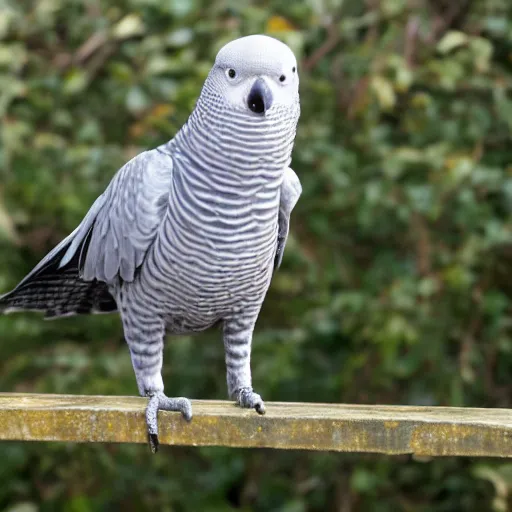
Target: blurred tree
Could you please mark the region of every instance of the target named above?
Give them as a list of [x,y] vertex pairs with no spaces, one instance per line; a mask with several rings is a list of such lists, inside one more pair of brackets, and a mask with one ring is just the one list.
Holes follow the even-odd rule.
[[[49,0],[31,1],[1,0],[0,11],[0,290],[6,291],[75,226],[118,169],[130,156],[171,138],[188,117],[218,48],[228,40],[251,33],[269,33],[290,44],[300,59],[302,113],[293,164],[305,187],[292,223],[292,234],[281,271],[276,275],[258,326],[253,355],[254,380],[267,400],[512,407],[512,285],[509,278],[512,256],[512,4],[507,0],[308,0],[303,2],[207,0]],[[166,448],[152,458],[145,446],[85,446],[2,444],[0,509],[11,511],[163,510],[170,511],[278,510],[285,512],[320,511],[505,511],[512,507],[512,464],[492,460],[440,459],[426,463],[409,458],[258,450]],[[136,394],[135,381],[117,316],[91,317],[45,322],[36,315],[0,317],[0,391]],[[195,398],[225,398],[223,351],[218,331],[175,339],[166,346],[164,373],[167,390]]]

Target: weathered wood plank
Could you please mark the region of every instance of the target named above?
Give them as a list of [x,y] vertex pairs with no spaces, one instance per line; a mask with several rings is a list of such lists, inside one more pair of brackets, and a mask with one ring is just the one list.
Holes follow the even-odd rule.
[[[450,455],[512,457],[512,410],[463,408],[290,403],[266,403],[267,414],[261,417],[253,411],[240,409],[230,402],[218,401],[193,401],[194,417],[189,424],[177,413],[159,412],[160,439],[162,444],[204,446],[259,447],[395,454],[414,454],[424,456],[445,456]],[[126,397],[7,394],[0,393],[0,440],[141,443],[146,443],[144,414],[146,399]]]

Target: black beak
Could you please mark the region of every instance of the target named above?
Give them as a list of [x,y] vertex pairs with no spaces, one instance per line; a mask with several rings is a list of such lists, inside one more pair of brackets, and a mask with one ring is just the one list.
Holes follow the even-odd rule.
[[263,78],[258,78],[254,83],[248,96],[247,100],[249,109],[253,112],[259,114],[264,114],[271,107],[273,99],[271,90]]

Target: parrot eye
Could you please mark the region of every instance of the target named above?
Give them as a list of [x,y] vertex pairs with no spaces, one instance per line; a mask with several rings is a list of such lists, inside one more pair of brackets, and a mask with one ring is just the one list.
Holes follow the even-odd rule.
[[295,73],[296,72],[296,68],[295,65],[292,69],[292,72]]
[[231,68],[227,70],[227,75],[230,79],[234,79],[236,76],[236,71],[233,69]]
[[281,75],[279,78],[279,80],[282,84],[286,79],[286,76],[285,75]]

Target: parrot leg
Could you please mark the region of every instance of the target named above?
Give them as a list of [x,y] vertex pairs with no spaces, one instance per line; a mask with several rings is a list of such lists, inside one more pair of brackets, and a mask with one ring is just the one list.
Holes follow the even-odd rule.
[[161,373],[163,358],[163,347],[165,332],[165,325],[162,319],[157,315],[143,315],[138,312],[122,308],[122,317],[125,337],[130,350],[132,363],[134,370],[140,395],[149,398],[146,413],[146,419],[149,447],[154,454],[157,450],[159,445],[157,416],[158,410],[177,411],[181,412],[184,418],[189,421],[192,417],[192,409],[190,401],[185,398],[169,398],[164,393],[164,386]]
[[265,407],[261,396],[253,391],[251,381],[250,357],[252,340],[252,335],[256,318],[248,317],[241,315],[237,318],[224,321],[224,336],[225,358],[227,373],[227,383],[229,396],[234,399],[240,407],[247,408],[253,408],[260,414],[265,414]]

